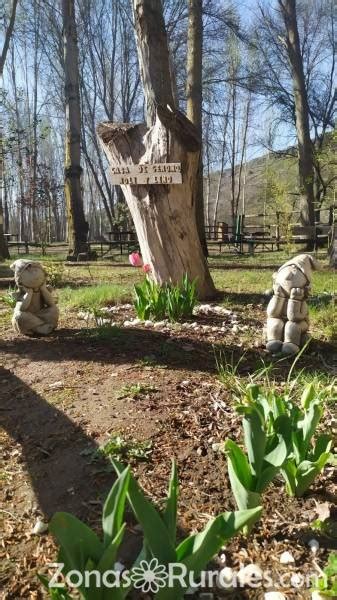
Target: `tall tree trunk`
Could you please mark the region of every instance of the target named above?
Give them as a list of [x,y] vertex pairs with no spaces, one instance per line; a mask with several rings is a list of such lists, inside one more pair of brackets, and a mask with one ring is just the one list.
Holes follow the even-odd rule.
[[85,219],[81,186],[81,115],[79,89],[79,64],[74,0],[62,0],[63,31],[64,41],[65,94],[66,129],[65,152],[65,198],[67,211],[69,258],[77,259],[78,254],[88,252],[88,225]]
[[[297,22],[296,5],[296,0],[278,0],[286,30],[286,42],[287,52],[292,74],[295,108],[296,126],[298,145],[298,167],[299,173],[300,195],[301,221],[306,225],[314,226],[315,222],[314,203],[314,194],[313,185],[314,173],[312,143],[310,137],[309,114],[307,91],[306,87]],[[309,239],[308,246],[311,246]]]
[[[0,117],[0,184],[1,188],[0,205],[0,259],[9,258],[9,253],[7,243],[4,235],[3,214],[4,182],[3,179],[4,165],[3,142],[3,126],[2,117]],[[6,32],[5,30],[4,43],[1,51],[0,62],[0,88],[3,89],[3,72],[10,41],[13,33],[16,15],[16,11],[18,0],[13,0],[9,23]]]
[[167,39],[161,4],[158,0],[133,0],[139,60],[146,102],[148,128],[144,125],[135,125],[104,123],[98,126],[98,134],[110,163],[124,165],[143,163],[178,162],[182,165],[183,184],[170,185],[123,185],[122,189],[134,221],[144,262],[150,264],[152,276],[158,283],[170,282],[178,283],[186,272],[191,280],[196,278],[200,298],[212,297],[215,291],[203,253],[198,234],[194,205],[196,176],[199,164],[200,141],[198,133],[192,123],[180,112],[175,109],[170,76],[169,56]]
[[39,70],[38,59],[38,44],[40,19],[36,0],[34,2],[34,54],[33,73],[34,77],[33,98],[33,132],[32,149],[31,172],[31,234],[33,242],[41,241],[41,236],[38,229],[37,208],[37,177],[38,155],[38,141],[37,137],[38,131],[38,116],[37,112],[38,94],[38,74]]
[[[188,29],[187,52],[187,116],[195,126],[202,145],[202,57],[203,35],[202,8],[202,0],[188,0]],[[201,150],[200,155],[196,186],[195,205],[198,231],[201,244],[206,257],[208,253],[205,232],[204,199],[203,192],[203,155]]]

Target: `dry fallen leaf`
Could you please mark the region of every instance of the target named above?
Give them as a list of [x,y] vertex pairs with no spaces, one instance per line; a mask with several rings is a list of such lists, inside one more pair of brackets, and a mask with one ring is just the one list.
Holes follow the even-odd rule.
[[321,503],[319,503],[315,501],[315,510],[319,519],[322,521],[324,521],[330,518],[331,505],[327,502]]

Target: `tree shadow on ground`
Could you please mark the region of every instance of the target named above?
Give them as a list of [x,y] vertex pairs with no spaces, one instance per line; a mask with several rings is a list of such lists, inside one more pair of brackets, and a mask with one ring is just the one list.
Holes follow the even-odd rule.
[[[86,361],[117,365],[122,364],[139,363],[151,354],[154,364],[163,365],[174,370],[200,371],[215,374],[217,370],[217,357],[221,351],[221,359],[225,364],[236,365],[240,359],[237,373],[253,373],[259,368],[273,365],[276,378],[284,379],[294,361],[294,357],[274,358],[267,354],[263,347],[246,349],[232,342],[226,343],[226,336],[215,343],[198,338],[185,336],[171,337],[168,333],[139,328],[100,327],[77,330],[73,329],[60,329],[47,338],[14,338],[1,343],[0,349],[11,355],[24,357],[36,361]],[[295,369],[310,373],[316,371],[331,374],[331,361],[336,354],[334,347],[330,344],[313,340],[310,346],[310,350],[299,358]],[[327,359],[322,359],[323,354]]]
[[79,516],[86,514],[89,503],[106,494],[114,479],[113,472],[107,473],[108,461],[102,460],[98,463],[91,463],[88,457],[97,450],[97,443],[62,412],[48,402],[7,369],[0,367],[1,392],[0,417],[2,426],[14,442],[20,444],[22,449],[22,457],[27,467],[32,485],[42,512],[48,518],[57,510],[75,511]]

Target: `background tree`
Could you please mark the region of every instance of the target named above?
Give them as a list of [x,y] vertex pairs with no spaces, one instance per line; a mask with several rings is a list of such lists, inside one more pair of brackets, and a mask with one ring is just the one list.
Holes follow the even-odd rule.
[[[309,178],[313,183],[313,192],[316,212],[320,208],[331,193],[336,176],[332,164],[327,163],[321,152],[328,142],[331,130],[334,126],[334,109],[336,98],[333,84],[335,72],[335,43],[333,4],[333,0],[309,0],[303,3],[292,3],[292,9],[296,9],[297,40],[296,45],[297,58],[301,60],[304,77],[304,91],[306,99],[300,101],[306,107],[311,145],[308,156],[311,163],[313,172]],[[287,131],[289,140],[288,147],[297,145],[297,128],[300,124],[295,104],[293,68],[289,58],[289,51],[295,59],[294,31],[292,35],[292,47],[288,36],[287,29],[288,25],[285,21],[286,3],[272,8],[268,2],[260,0],[250,40],[252,58],[245,74],[241,73],[239,84],[247,87],[258,97],[262,99],[268,109],[273,111],[273,118],[277,140],[278,134]],[[302,207],[298,201],[297,207],[303,210],[304,221],[309,222],[309,210],[304,196],[305,188],[299,186],[302,190]],[[299,94],[304,98],[297,75],[296,94],[299,107]],[[279,150],[265,140],[263,144],[271,151]],[[294,153],[283,146],[283,155],[290,155]],[[289,136],[292,129],[296,134],[295,140]],[[309,198],[312,198],[309,179]],[[307,133],[304,142],[309,145]]]
[[82,172],[81,161],[81,111],[79,89],[79,65],[74,0],[62,0],[63,33],[64,37],[65,107],[66,122],[65,143],[65,180],[64,187],[67,211],[69,255],[77,259],[79,254],[88,252],[88,224],[85,219],[83,205],[81,185],[81,176]]
[[[202,7],[202,0],[188,0],[187,67],[187,84],[186,88],[187,104],[187,116],[195,126],[201,143],[203,138],[202,125],[202,50],[203,30]],[[205,256],[208,254],[205,232],[204,203],[203,192],[203,167],[202,152],[200,152],[199,169],[197,176],[195,203],[196,217],[199,236]]]
[[[0,258],[9,258],[9,254],[4,232],[3,204],[5,192],[4,181],[4,166],[3,143],[3,131],[2,114],[0,120],[0,182],[1,187],[0,206]],[[13,0],[11,12],[8,26],[5,32],[4,42],[1,53],[0,62],[0,81],[1,89],[3,89],[3,75],[5,62],[14,28],[17,4],[18,0]]]
[[293,84],[294,101],[295,109],[295,119],[297,135],[298,149],[298,162],[301,216],[302,222],[313,226],[315,223],[314,200],[314,189],[313,185],[314,179],[313,153],[310,135],[309,114],[309,108],[298,29],[297,23],[296,6],[296,0],[278,0],[284,23],[286,34],[285,38],[288,58],[291,66],[291,72]]
[[[247,5],[244,25],[240,22],[241,6],[222,0],[202,0],[202,150],[204,166],[205,211],[208,224],[226,220],[230,225],[238,212],[260,212],[265,205],[265,190],[268,186],[263,167],[253,181],[251,173],[258,163],[250,160],[268,151],[271,157],[281,156],[274,171],[282,171],[286,154],[295,162],[296,146],[295,108],[291,69],[285,41],[285,25],[277,3],[255,0]],[[61,2],[52,3],[41,0],[19,0],[15,30],[4,70],[4,207],[8,231],[39,243],[65,239],[67,224],[64,190],[64,159],[65,145],[64,110],[64,52]],[[82,196],[84,217],[89,226],[90,240],[100,239],[117,228],[129,229],[132,225],[131,215],[120,187],[111,185],[106,158],[97,138],[95,128],[99,121],[140,122],[144,120],[145,101],[140,79],[137,51],[129,0],[108,0],[82,1],[74,0],[76,11],[81,116]],[[332,203],[335,174],[332,135],[334,100],[334,29],[332,0],[309,0],[297,4],[297,21],[308,100],[314,172],[315,217],[319,220],[320,210]],[[187,111],[188,2],[184,0],[162,0],[168,43],[172,94],[175,106]],[[298,192],[297,177],[291,169],[291,185],[294,192]],[[299,207],[299,194],[294,199],[294,209]],[[273,129],[276,135],[263,134]]]

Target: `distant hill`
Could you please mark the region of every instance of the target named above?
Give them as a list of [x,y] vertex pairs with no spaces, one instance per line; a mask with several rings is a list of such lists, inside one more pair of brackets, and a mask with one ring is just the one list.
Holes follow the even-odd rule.
[[[242,174],[240,200],[239,203],[239,213],[243,213],[243,199],[245,203],[245,214],[252,214],[264,212],[265,205],[268,212],[274,211],[270,194],[270,185],[273,180],[282,187],[284,186],[290,193],[297,193],[297,164],[296,157],[291,158],[267,155],[250,160],[246,166],[245,186],[243,186],[244,172]],[[226,169],[222,174],[217,215],[217,221],[223,221],[231,224],[231,174],[230,169]],[[211,223],[213,223],[216,198],[219,181],[220,171],[212,173],[210,177],[210,185],[209,204],[208,209]],[[239,167],[236,167],[236,173],[237,181],[239,176]],[[205,202],[207,193],[207,181],[205,181]]]
[[[245,215],[267,212],[272,214],[277,210],[283,210],[285,204],[296,209],[298,193],[298,170],[296,148],[289,148],[284,155],[267,154],[249,161],[246,166],[246,182],[243,191],[244,168],[242,172],[242,181],[239,205],[239,213],[243,213],[243,198],[245,203]],[[217,215],[217,221],[223,221],[231,224],[231,176],[230,169],[226,169],[222,174]],[[208,206],[209,224],[213,224],[216,199],[220,173],[220,171],[211,173],[210,180]],[[324,162],[331,162],[326,168],[337,174],[336,164],[334,154],[337,149],[336,133],[328,133],[326,137],[328,143],[326,152],[330,153],[329,157],[324,156]],[[207,196],[208,182],[205,178],[204,186],[205,214],[207,210]],[[333,204],[333,194],[331,190],[325,205]],[[236,167],[236,175],[237,181],[239,176],[239,167]]]

